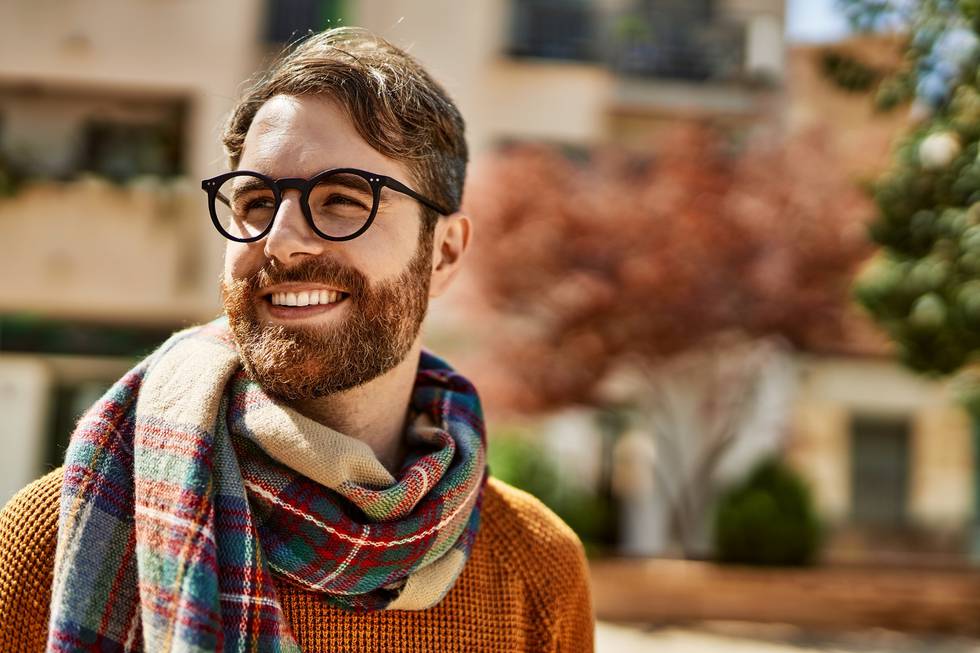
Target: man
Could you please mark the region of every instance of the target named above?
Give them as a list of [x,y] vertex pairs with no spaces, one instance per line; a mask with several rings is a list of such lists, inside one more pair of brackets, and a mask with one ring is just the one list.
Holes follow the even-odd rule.
[[211,219],[228,242],[221,286],[225,317],[176,334],[116,383],[79,421],[63,466],[22,490],[0,513],[0,651],[215,651],[592,651],[593,621],[587,567],[581,544],[571,530],[534,498],[487,475],[485,431],[477,391],[445,362],[421,347],[419,334],[429,298],[442,295],[458,272],[471,238],[471,220],[458,210],[467,160],[462,118],[443,90],[406,53],[364,31],[344,28],[317,34],[297,46],[246,92],[226,126],[224,140],[232,171],[201,182]]

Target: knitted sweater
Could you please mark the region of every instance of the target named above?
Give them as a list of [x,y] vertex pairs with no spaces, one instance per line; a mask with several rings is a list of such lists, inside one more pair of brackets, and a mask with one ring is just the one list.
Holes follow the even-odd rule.
[[[594,621],[588,567],[582,546],[574,532],[536,498],[491,476],[485,491],[481,522],[468,563],[450,591],[438,605],[423,611],[392,610],[356,613],[332,606],[313,594],[276,575],[277,594],[293,632],[304,651],[347,652],[363,651],[406,652],[437,651],[497,652],[538,651],[584,652],[593,650]],[[0,652],[43,652],[46,641],[62,473],[60,467],[25,487],[0,511]]]

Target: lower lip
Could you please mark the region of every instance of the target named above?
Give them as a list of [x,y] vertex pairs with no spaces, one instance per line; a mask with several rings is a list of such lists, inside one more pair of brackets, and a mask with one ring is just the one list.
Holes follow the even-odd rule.
[[268,313],[273,317],[281,319],[299,319],[316,316],[334,311],[338,309],[348,301],[349,297],[345,297],[339,301],[327,304],[321,304],[302,306],[295,306],[273,305],[269,300],[264,300]]

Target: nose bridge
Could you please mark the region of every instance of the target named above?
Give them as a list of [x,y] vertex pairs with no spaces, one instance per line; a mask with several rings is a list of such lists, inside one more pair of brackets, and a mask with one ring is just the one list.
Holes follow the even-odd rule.
[[302,209],[302,196],[304,180],[290,178],[278,180],[281,200],[273,220],[272,228],[265,238],[265,251],[267,256],[274,257],[286,264],[297,255],[319,255],[325,241],[314,233],[310,228]]
[[280,193],[284,195],[287,189],[293,189],[304,192],[308,184],[308,181],[302,178],[283,178],[276,181],[280,191]]

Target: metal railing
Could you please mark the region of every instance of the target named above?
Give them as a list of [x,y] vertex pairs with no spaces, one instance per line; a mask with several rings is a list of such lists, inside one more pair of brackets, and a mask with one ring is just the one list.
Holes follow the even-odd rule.
[[641,1],[622,11],[602,10],[594,3],[583,0],[514,0],[511,5],[511,27],[508,51],[511,56],[595,62],[603,64],[621,75],[686,80],[729,80],[739,77],[743,71],[745,28],[718,15],[708,0],[672,0],[657,2]]

